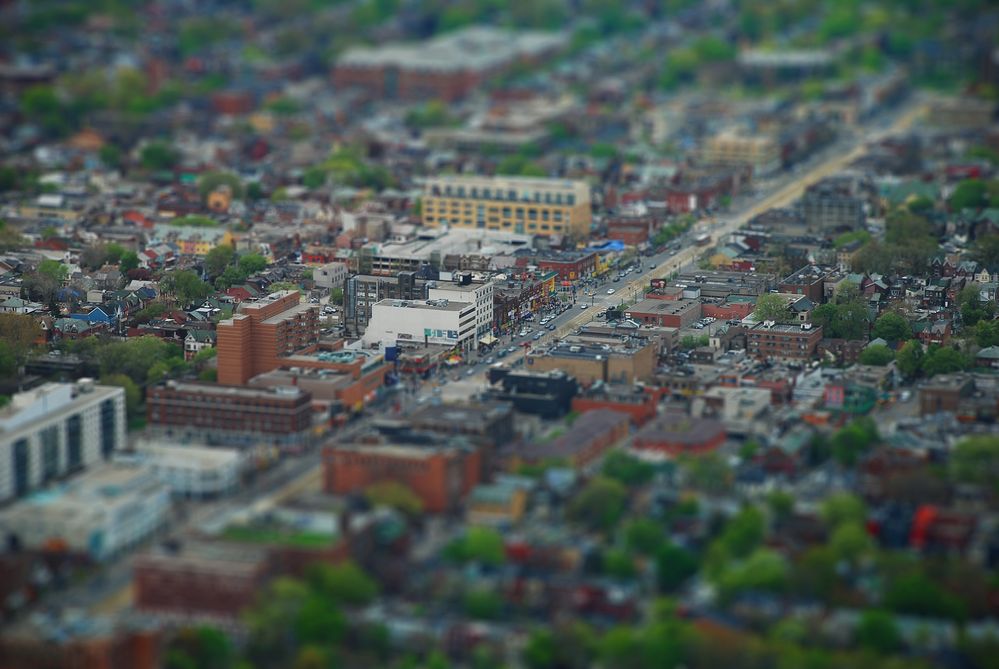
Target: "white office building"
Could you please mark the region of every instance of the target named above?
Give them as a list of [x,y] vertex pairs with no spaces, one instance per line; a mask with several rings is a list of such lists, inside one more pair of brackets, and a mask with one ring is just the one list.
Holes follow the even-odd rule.
[[14,395],[9,405],[0,410],[0,503],[25,496],[36,489],[110,458],[115,451],[124,445],[126,436],[125,393],[121,387],[95,385],[91,379],[81,379],[74,383],[47,383],[34,389]]
[[347,263],[333,261],[317,267],[313,269],[313,279],[316,286],[328,289],[342,289],[349,274]]
[[495,340],[492,335],[493,323],[494,295],[494,285],[491,279],[481,280],[475,279],[470,272],[452,274],[449,280],[440,280],[428,285],[428,295],[429,299],[446,300],[469,303],[475,306],[476,313],[475,344],[490,343]]
[[463,351],[474,350],[476,339],[476,308],[473,303],[452,301],[447,299],[431,299],[424,301],[416,301],[385,299],[372,305],[372,314],[363,338],[364,345],[369,346],[380,344],[388,346],[421,345],[443,345],[457,348]]
[[49,547],[87,555],[96,560],[106,560],[137,544],[165,523],[170,506],[169,490],[148,468],[111,464],[100,466],[63,484],[39,491],[0,512],[0,534],[16,537],[24,548],[33,549]]
[[243,453],[236,449],[170,443],[157,441],[143,440],[138,443],[134,452],[123,453],[116,457],[115,461],[148,467],[160,482],[166,485],[173,495],[192,498],[209,498],[221,496],[234,490],[239,484],[244,465]]

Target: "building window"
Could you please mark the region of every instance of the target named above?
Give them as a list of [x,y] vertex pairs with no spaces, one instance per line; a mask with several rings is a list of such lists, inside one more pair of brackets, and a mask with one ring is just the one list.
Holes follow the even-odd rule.
[[101,451],[102,455],[105,459],[109,459],[116,447],[117,429],[116,422],[117,418],[115,404],[114,400],[106,400],[101,403],[100,411],[101,429]]
[[78,414],[70,417],[67,422],[68,468],[71,470],[80,468],[83,464],[82,455],[82,417]]
[[30,486],[30,468],[29,445],[27,439],[20,439],[13,444],[13,452],[14,490],[15,496],[20,497],[26,495]]
[[59,431],[58,426],[50,426],[40,431],[40,438],[42,449],[42,476],[43,482],[47,482],[57,477],[59,472]]
[[569,194],[568,196],[567,194],[567,202],[569,206],[574,206],[575,204],[575,197],[573,194]]

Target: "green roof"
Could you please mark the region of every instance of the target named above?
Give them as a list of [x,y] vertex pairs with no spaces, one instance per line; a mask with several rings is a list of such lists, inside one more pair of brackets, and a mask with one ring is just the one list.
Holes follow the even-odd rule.
[[222,534],[222,538],[230,541],[260,544],[268,544],[304,548],[322,548],[330,546],[336,535],[317,532],[294,531],[284,527],[269,525],[234,525],[226,528]]

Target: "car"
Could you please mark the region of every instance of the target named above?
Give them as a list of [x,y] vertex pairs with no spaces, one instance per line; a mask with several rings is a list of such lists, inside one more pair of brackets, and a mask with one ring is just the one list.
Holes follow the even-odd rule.
[[501,358],[505,357],[509,354],[508,353],[507,349],[501,349],[497,351],[496,356],[497,358]]
[[490,357],[486,359],[485,362],[487,365],[491,365],[494,364],[495,360],[493,357]]
[[543,335],[539,332],[540,333],[535,334],[533,338],[534,341],[537,341],[541,339]]
[[517,347],[515,346],[511,346],[506,349],[507,353],[513,353],[516,351]]
[[587,309],[589,305],[585,303],[581,303],[580,305],[580,309]]
[[694,323],[691,327],[694,329],[701,330],[699,329],[704,329],[705,326],[701,323],[697,322],[699,323]]
[[623,278],[620,276],[618,276],[613,279],[614,284],[615,283],[620,282],[620,280]]
[[550,331],[555,331],[557,328],[558,327],[554,324],[549,324],[546,328]]
[[466,376],[471,376],[475,375],[477,370],[475,368],[471,368],[466,371]]
[[606,292],[607,295],[612,295],[617,291],[613,288],[608,288]]

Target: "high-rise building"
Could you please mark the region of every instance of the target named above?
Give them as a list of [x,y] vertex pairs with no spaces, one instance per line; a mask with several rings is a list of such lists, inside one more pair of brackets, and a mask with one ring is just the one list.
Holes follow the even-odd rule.
[[218,371],[218,383],[228,385],[243,385],[253,376],[280,367],[282,358],[319,342],[319,306],[300,302],[299,292],[286,290],[273,293],[261,299],[241,303],[238,312],[231,318],[220,322],[217,327]]
[[591,221],[591,205],[590,188],[586,182],[544,178],[458,176],[444,176],[426,180],[422,202],[422,218],[424,226],[433,227],[445,226],[541,235],[560,235],[581,239],[589,236]]
[[0,502],[25,496],[34,489],[110,458],[112,453],[124,445],[126,426],[124,388],[96,385],[90,379],[81,379],[76,383],[47,383],[35,389],[14,395],[10,404],[0,411]]

